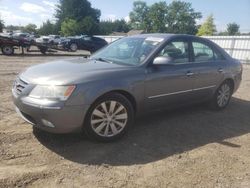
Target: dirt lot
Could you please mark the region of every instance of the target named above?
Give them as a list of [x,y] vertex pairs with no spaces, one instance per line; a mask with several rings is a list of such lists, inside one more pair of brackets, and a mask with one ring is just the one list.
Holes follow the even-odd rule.
[[31,126],[23,121],[15,112],[11,100],[11,85],[18,72],[27,67],[32,65],[62,58],[73,58],[61,56],[43,56],[39,55],[7,57],[0,55],[0,187],[124,187],[246,187],[250,187],[250,66],[245,66],[243,82],[239,91],[235,94],[229,107],[221,112],[215,112],[210,110],[204,105],[185,108],[177,110],[159,112],[137,120],[134,127],[130,130],[130,134],[118,142],[106,144],[91,142],[83,136],[77,134],[71,135],[54,135],[33,130]]

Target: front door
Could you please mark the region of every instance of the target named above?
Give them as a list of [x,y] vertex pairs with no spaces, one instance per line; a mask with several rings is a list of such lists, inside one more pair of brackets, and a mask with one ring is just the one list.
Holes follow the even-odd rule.
[[148,108],[153,110],[159,108],[166,107],[177,104],[183,105],[181,104],[192,101],[192,91],[194,83],[194,78],[193,73],[192,66],[189,61],[190,59],[188,42],[184,40],[176,40],[168,43],[164,48],[157,56],[166,56],[172,59],[171,64],[161,65],[149,65],[147,69],[145,85],[145,90],[146,104]]

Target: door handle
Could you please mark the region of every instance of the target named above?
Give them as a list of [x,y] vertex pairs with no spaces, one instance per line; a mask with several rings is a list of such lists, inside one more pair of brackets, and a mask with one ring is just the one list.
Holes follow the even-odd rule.
[[221,68],[219,68],[218,71],[219,73],[223,73],[225,71]]
[[189,71],[186,73],[186,77],[187,75],[189,77],[194,75],[194,73]]

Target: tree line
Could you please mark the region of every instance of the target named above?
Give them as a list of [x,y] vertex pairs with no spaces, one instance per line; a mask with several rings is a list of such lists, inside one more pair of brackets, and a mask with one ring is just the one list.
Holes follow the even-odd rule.
[[[132,29],[143,30],[147,33],[174,33],[179,34],[179,33],[195,35],[238,35],[240,27],[237,23],[228,23],[226,31],[217,33],[216,25],[214,23],[214,19],[213,15],[208,16],[204,22],[201,25],[196,22],[202,18],[201,12],[195,11],[191,3],[177,0],[168,4],[164,1],[157,2],[149,6],[145,1],[135,1],[133,4],[133,8],[129,15],[130,21],[128,22],[122,19],[113,21],[109,20],[103,21],[100,20],[101,12],[100,10],[92,7],[91,3],[87,0],[60,0],[56,8],[56,12],[54,16],[56,21],[54,22],[48,20],[43,23],[39,29],[35,24],[29,24],[23,27],[13,26],[11,25],[4,27],[9,30],[21,30],[24,32],[37,33],[41,35],[58,34],[65,36],[69,36],[85,34],[92,35],[108,35],[114,32],[127,32]],[[0,33],[5,25],[0,18]]]

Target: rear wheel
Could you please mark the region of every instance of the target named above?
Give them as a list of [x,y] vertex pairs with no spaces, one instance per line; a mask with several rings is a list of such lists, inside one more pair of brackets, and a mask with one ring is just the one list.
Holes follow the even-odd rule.
[[77,44],[73,43],[70,45],[70,51],[75,52],[76,52],[78,48]]
[[217,110],[221,110],[225,108],[226,108],[230,101],[231,97],[233,93],[233,89],[232,85],[229,81],[225,81],[225,82],[221,84],[221,85],[217,90],[213,98],[212,103],[212,107]]
[[95,139],[99,141],[106,141],[106,142],[115,140],[123,136],[127,131],[134,119],[134,110],[130,102],[127,98],[120,94],[112,93],[101,98],[94,103],[91,107],[86,117],[85,125],[84,126],[84,130],[89,137]]
[[7,46],[2,46],[2,53],[5,55],[10,55],[14,54],[14,50],[13,46],[11,46],[5,45]]

